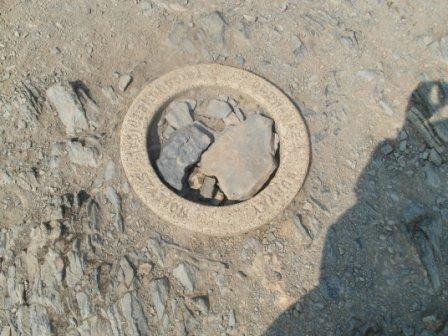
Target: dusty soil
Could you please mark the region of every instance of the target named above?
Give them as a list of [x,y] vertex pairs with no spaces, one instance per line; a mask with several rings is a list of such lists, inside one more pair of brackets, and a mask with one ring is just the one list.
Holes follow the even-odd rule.
[[[448,4],[445,0],[289,1],[244,1],[166,0],[130,1],[0,1],[0,335],[448,335],[448,165],[408,121],[413,94],[430,113],[446,113],[448,90]],[[282,89],[299,107],[309,129],[312,145],[312,160],[305,185],[289,207],[261,229],[234,237],[216,238],[187,232],[160,220],[139,201],[127,182],[119,158],[119,126],[132,100],[148,82],[176,67],[209,61],[243,68],[261,75]],[[53,106],[48,101],[45,90],[63,79],[84,90],[95,106],[88,131],[69,137]],[[74,142],[94,147],[94,160],[79,161],[69,151]],[[440,104],[431,105],[430,92],[436,85],[442,89]],[[132,76],[132,82],[123,90],[123,75]]]

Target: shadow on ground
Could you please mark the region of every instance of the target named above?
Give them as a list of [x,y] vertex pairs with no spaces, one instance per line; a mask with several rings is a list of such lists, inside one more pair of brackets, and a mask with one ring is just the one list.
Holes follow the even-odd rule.
[[448,335],[448,191],[448,168],[446,163],[446,145],[448,141],[448,84],[441,82],[421,82],[410,96],[407,111],[407,119],[397,139],[390,139],[378,145],[356,185],[357,203],[340,217],[330,228],[327,235],[321,263],[321,272],[318,286],[277,318],[265,332],[265,336],[299,335]]

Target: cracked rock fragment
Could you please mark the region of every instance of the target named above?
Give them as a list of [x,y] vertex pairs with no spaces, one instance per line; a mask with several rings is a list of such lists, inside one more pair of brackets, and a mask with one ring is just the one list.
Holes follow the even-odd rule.
[[253,196],[266,182],[277,166],[274,158],[272,154],[274,151],[274,145],[273,120],[260,115],[254,114],[236,126],[228,127],[203,155],[199,164],[201,171],[206,175],[216,177],[220,188],[229,200],[244,200]]
[[169,287],[169,281],[166,277],[154,280],[150,285],[150,291],[152,296],[154,307],[156,311],[157,316],[160,321],[164,317],[168,297]]
[[187,293],[192,293],[196,288],[196,279],[194,267],[186,263],[181,263],[174,269],[173,270],[173,275],[182,285]]
[[143,308],[137,297],[136,297],[134,292],[128,292],[121,298],[120,303],[122,313],[124,318],[126,322],[127,335],[140,335],[144,336],[150,334],[146,317],[144,313]]
[[66,282],[69,287],[73,287],[81,281],[83,276],[84,268],[84,259],[80,251],[80,244],[79,240],[74,240],[72,251],[68,252],[68,266],[66,270]]
[[227,102],[215,99],[211,101],[210,101],[205,112],[206,116],[219,119],[223,119],[229,116],[229,115],[232,111],[231,107]]
[[202,130],[199,123],[195,123],[173,133],[168,141],[162,149],[158,160],[157,161],[157,166],[165,181],[175,189],[180,190],[183,188],[186,169],[198,161],[202,153],[209,145],[211,141],[211,137]]
[[53,85],[46,92],[48,98],[52,105],[55,107],[59,117],[66,129],[66,133],[70,136],[88,129],[88,123],[85,112],[79,99],[75,91],[69,82],[62,82]]
[[180,129],[189,125],[193,123],[193,118],[191,117],[189,104],[186,102],[180,101],[182,102],[174,102],[169,105],[167,109],[166,119],[169,125],[176,129]]

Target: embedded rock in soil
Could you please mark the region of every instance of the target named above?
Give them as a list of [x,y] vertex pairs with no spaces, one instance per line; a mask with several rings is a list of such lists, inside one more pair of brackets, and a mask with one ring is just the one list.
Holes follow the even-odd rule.
[[66,133],[69,135],[73,135],[78,132],[88,129],[88,123],[85,112],[77,95],[70,83],[66,82],[62,82],[54,85],[49,88],[46,93],[49,100],[54,107],[55,107],[59,117],[66,128]]
[[186,169],[197,162],[203,152],[211,143],[211,136],[203,131],[200,123],[196,122],[195,123],[173,133],[168,141],[162,148],[157,164],[160,173],[166,182],[174,188],[178,190],[182,190]]
[[220,188],[229,200],[244,200],[249,198],[255,194],[261,188],[271,175],[277,166],[273,155],[274,151],[274,144],[273,121],[263,116],[255,114],[237,126],[229,127],[220,136],[212,146],[203,154],[199,165],[202,172],[206,175],[216,177]]

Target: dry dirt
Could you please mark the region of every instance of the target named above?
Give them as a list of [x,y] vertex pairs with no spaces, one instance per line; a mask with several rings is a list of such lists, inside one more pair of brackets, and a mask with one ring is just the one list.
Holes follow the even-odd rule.
[[[448,100],[448,4],[447,0],[218,1],[190,0],[0,1],[0,335],[439,335],[448,335],[448,164],[408,120],[410,108],[418,100],[420,109],[446,117]],[[119,156],[120,127],[126,111],[145,84],[167,72],[186,65],[212,62],[243,68],[264,77],[283,90],[300,109],[310,132],[312,157],[306,182],[289,207],[261,229],[227,238],[215,238],[186,231],[162,221],[142,204],[126,180]],[[56,82],[69,80],[82,96],[91,127],[76,136],[69,136],[45,92]],[[440,87],[441,97],[433,104],[431,93]],[[88,157],[79,157],[79,148],[92,148]],[[133,78],[123,92],[126,82],[125,74]]]

